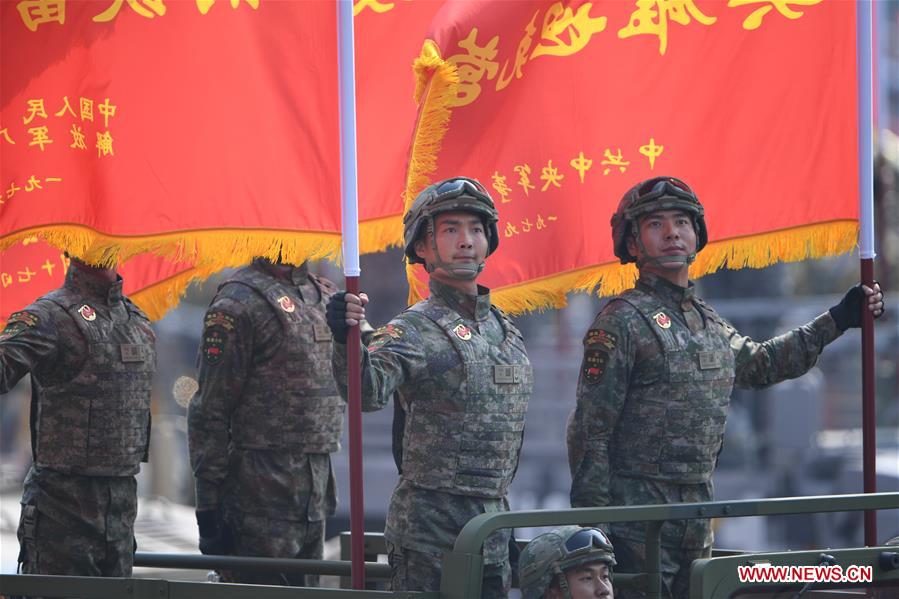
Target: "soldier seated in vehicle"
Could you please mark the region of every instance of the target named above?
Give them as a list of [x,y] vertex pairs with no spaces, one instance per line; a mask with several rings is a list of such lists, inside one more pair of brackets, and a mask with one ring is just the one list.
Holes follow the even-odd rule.
[[583,528],[572,524],[535,537],[522,551],[519,562],[520,584],[523,599],[585,599],[594,598],[615,599],[612,584],[612,568],[616,564],[613,547],[604,533],[598,528]]

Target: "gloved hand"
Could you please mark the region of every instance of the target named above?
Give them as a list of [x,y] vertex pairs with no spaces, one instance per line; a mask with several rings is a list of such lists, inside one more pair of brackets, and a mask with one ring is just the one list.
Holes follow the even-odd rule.
[[196,514],[200,538],[198,547],[203,555],[227,555],[233,550],[233,540],[230,529],[222,520],[219,510],[198,510]]
[[368,302],[368,296],[362,292],[358,296],[342,291],[331,296],[327,305],[326,312],[327,323],[332,332],[335,342],[345,345],[349,328],[365,321],[365,306]]
[[349,327],[346,322],[346,291],[341,291],[331,296],[326,307],[326,313],[327,323],[332,333],[335,342],[342,344],[346,344],[347,335]]
[[844,331],[850,328],[857,328],[861,326],[863,304],[873,311],[875,319],[883,314],[883,296],[878,282],[874,282],[874,289],[857,285],[849,289],[840,302],[828,310],[840,331]]

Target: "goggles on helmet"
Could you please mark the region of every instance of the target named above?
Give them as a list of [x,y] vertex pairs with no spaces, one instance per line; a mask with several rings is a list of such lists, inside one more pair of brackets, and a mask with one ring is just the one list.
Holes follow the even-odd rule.
[[649,180],[639,187],[637,191],[636,202],[650,201],[667,195],[695,201],[696,195],[690,187],[684,182],[678,179],[671,177],[661,177]]
[[594,528],[590,528],[580,530],[574,534],[565,542],[564,547],[567,553],[563,559],[564,560],[586,553],[590,552],[595,548],[612,553],[614,550],[611,543],[605,534],[601,530]]
[[[445,180],[432,190],[425,213],[445,212],[456,209],[469,210],[473,209],[487,216],[491,222],[495,222],[496,218],[494,205],[485,187],[478,181],[463,177]],[[450,200],[463,197],[467,200],[456,204]],[[475,199],[475,205],[472,204],[471,199]]]
[[[658,177],[644,182],[636,191],[633,197],[633,202],[626,212],[630,218],[641,215],[645,212],[659,209],[653,202],[661,198],[673,198],[677,207],[688,207],[692,211],[702,214],[703,210],[694,191],[684,181],[671,177]],[[679,202],[686,202],[686,206]]]
[[437,186],[434,191],[438,199],[443,199],[465,195],[471,195],[475,197],[489,197],[485,187],[478,181],[464,177],[460,177],[447,180]]

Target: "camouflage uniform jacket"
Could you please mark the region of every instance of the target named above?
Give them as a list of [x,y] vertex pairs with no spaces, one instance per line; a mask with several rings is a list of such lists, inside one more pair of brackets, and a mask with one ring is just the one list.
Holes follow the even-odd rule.
[[[0,337],[0,393],[5,393],[26,374],[32,374],[32,446],[36,460],[26,478],[22,504],[38,506],[39,511],[66,527],[76,529],[86,527],[111,540],[130,537],[136,512],[136,485],[133,476],[146,456],[149,440],[150,385],[155,368],[154,334],[142,312],[122,295],[122,279],[112,283],[100,280],[71,263],[62,289],[50,293],[11,317]],[[70,403],[47,409],[42,404],[45,395],[71,399]],[[118,464],[108,462],[107,456],[115,454],[114,440],[120,449],[129,452],[126,460]],[[124,388],[126,396],[120,409],[111,404]],[[87,419],[88,412],[100,410],[107,416]],[[116,428],[99,431],[90,427],[106,423]],[[55,418],[65,419],[65,425],[56,434]],[[94,399],[90,394],[100,389],[109,392]],[[83,437],[86,450],[71,444]],[[61,299],[78,301],[64,309]],[[83,409],[74,409],[74,398]],[[102,445],[91,442],[95,436]],[[130,421],[134,429],[125,428]]]
[[[376,331],[367,348],[363,348],[362,383],[363,410],[381,410],[395,394],[407,415],[402,440],[402,475],[391,499],[385,534],[387,540],[399,546],[436,555],[449,551],[462,525],[479,513],[508,510],[505,492],[516,468],[523,434],[525,409],[532,389],[532,372],[520,333],[499,310],[491,306],[488,289],[480,288],[478,297],[464,295],[453,288],[431,280],[429,299],[413,306]],[[484,545],[485,563],[498,563],[507,559],[507,531],[492,535]],[[346,346],[335,345],[334,366],[339,388],[346,393]]]
[[330,373],[331,335],[325,320],[325,304],[336,288],[330,281],[310,274],[305,264],[287,272],[259,258],[222,284],[205,315],[203,337],[198,357],[199,389],[189,406],[188,417],[190,458],[196,480],[197,510],[221,509],[285,520],[320,521],[334,513],[337,501],[329,452],[338,451],[345,403],[337,392]]
[[[577,407],[568,431],[568,449],[572,475],[571,504],[575,507],[712,500],[711,477],[723,438],[726,415],[733,386],[759,389],[803,374],[813,367],[823,348],[840,334],[828,312],[790,332],[760,344],[741,334],[694,294],[693,284],[684,289],[655,275],[643,272],[635,288],[613,299],[597,316],[584,339],[585,351],[578,384]],[[699,548],[710,543],[710,533],[706,522],[697,520],[694,528],[663,527],[663,544]],[[613,534],[644,540],[638,526],[612,526]]]

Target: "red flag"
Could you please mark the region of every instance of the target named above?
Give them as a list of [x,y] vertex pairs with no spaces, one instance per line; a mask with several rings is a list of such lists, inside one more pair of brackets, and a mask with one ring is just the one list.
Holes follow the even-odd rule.
[[[339,239],[335,9],[332,2],[275,2],[268,0],[173,2],[95,2],[27,0],[0,6],[3,63],[0,102],[0,200],[1,248],[36,234],[86,260],[114,262],[151,249],[173,258],[128,260],[126,283],[140,305],[157,318],[173,305],[187,283],[223,267],[241,265],[257,254],[298,259],[337,255]],[[405,158],[417,108],[412,99],[413,77],[408,67],[440,3],[356,0],[359,173],[362,252],[378,251],[400,241]],[[4,256],[4,264],[40,265],[49,249],[35,244]],[[4,294],[3,314],[22,307],[39,294],[37,285]]]
[[[2,183],[6,198],[1,215],[4,245],[40,229],[44,237],[82,257],[90,247],[101,248],[87,259],[110,262],[152,249],[222,267],[247,261],[254,255],[328,255],[337,249],[338,211],[332,199],[337,196],[336,13],[332,2],[25,2],[3,2],[3,57],[20,56],[25,60],[5,61],[2,76]],[[248,228],[236,236],[227,231]]]
[[412,2],[407,0],[388,2],[357,0],[355,26],[356,38],[357,134],[359,190],[360,242],[362,253],[381,251],[389,245],[401,244],[402,238],[402,216],[405,185],[405,171],[409,149],[409,137],[414,126],[418,107],[413,98],[415,78],[409,67],[419,51],[428,29],[442,2],[434,0]]
[[[5,250],[0,258],[0,326],[5,323],[10,314],[25,307],[38,297],[62,285],[69,262],[63,251],[48,245],[34,236],[29,236]],[[183,291],[192,280],[200,276],[202,271],[188,265],[178,264],[164,258],[144,253],[129,260],[119,269],[124,279],[124,293],[141,306],[151,319],[161,318],[167,310],[175,304]]]
[[855,8],[851,2],[805,2],[791,8],[784,3],[695,0],[676,2],[564,2],[534,0],[513,2],[449,1],[437,16],[419,61],[421,106],[407,181],[407,202],[429,181],[455,175],[474,176],[486,184],[498,203],[501,250],[490,259],[482,281],[496,290],[497,303],[513,311],[564,304],[567,291],[599,288],[602,294],[616,293],[632,283],[636,269],[620,266],[613,254],[609,220],[624,192],[637,181],[657,175],[678,176],[694,187],[705,206],[711,242],[700,254],[690,273],[695,277],[722,268],[761,267],[780,260],[794,260],[846,252],[855,245],[857,226]]

